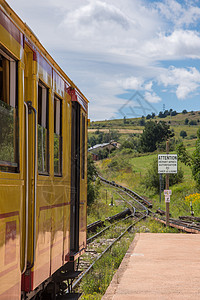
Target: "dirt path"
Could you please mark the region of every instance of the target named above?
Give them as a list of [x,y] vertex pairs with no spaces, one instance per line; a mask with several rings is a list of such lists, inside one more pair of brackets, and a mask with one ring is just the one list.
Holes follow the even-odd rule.
[[[119,132],[120,133],[142,133],[143,131],[144,130],[132,129],[118,129],[112,128],[112,130],[115,130]],[[89,132],[93,133],[98,130],[101,132],[108,133],[109,131],[109,129],[88,129],[88,133]]]

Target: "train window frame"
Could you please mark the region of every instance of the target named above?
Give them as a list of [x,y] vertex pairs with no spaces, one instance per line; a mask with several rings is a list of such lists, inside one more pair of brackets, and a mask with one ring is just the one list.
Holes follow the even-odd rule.
[[84,114],[82,112],[82,179],[86,178],[85,177],[85,157],[86,153],[85,148],[85,143],[86,133],[85,135],[86,126],[85,121],[86,123],[86,118]]
[[[48,176],[50,175],[49,148],[49,88],[40,80],[39,79],[38,86],[37,100],[38,120],[37,126],[38,134],[38,145],[37,149],[38,153],[37,158],[38,156],[38,173],[39,175]],[[41,129],[41,138],[43,135],[45,131],[45,158],[43,155],[42,157],[42,169],[43,170],[39,169],[39,129],[42,128],[44,129]],[[43,167],[44,159],[46,159],[45,164],[45,168]],[[44,106],[45,107],[46,113],[42,111]],[[42,89],[41,92],[41,100],[40,97],[40,88]],[[42,149],[43,145],[41,145]],[[46,133],[45,130],[45,128],[46,129]]]
[[[54,140],[54,156],[53,154],[54,160],[54,176],[57,177],[62,177],[63,167],[63,140],[62,135],[63,131],[62,124],[63,104],[63,103],[62,99],[55,94],[54,95]],[[58,167],[59,171],[57,173],[55,170],[55,148],[56,134],[58,135],[59,141],[59,150],[58,148],[59,163]],[[55,104],[59,103],[59,105],[58,106]],[[57,109],[59,106],[59,110]]]
[[[0,158],[0,172],[15,173],[20,173],[19,162],[19,123],[18,100],[18,60],[12,57],[12,55],[0,48],[0,55],[2,63],[0,65],[0,77],[0,83],[2,94],[0,94],[0,108],[4,116],[7,115],[8,119],[3,121],[1,117],[1,119],[6,125],[7,128],[9,128],[8,123],[9,125],[9,119],[14,124],[13,128],[13,132],[7,132],[6,136],[11,138],[13,144],[11,148],[10,156],[12,152],[13,157],[13,161],[7,157],[5,160]],[[5,81],[6,83],[4,86],[4,76],[6,77]],[[5,64],[3,67],[3,60]],[[5,90],[3,89],[5,85]],[[13,133],[13,137],[11,136]]]

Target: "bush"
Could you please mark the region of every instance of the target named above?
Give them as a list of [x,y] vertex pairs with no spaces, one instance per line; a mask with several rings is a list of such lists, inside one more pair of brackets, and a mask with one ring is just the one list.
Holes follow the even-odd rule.
[[189,125],[194,126],[192,125],[197,125],[197,122],[195,120],[191,120],[189,123]]
[[197,137],[197,135],[193,134],[192,133],[189,137],[189,139],[196,139]]
[[[154,159],[153,163],[151,167],[147,172],[145,176],[142,181],[142,183],[145,187],[147,189],[151,189],[155,191],[157,193],[159,193],[160,184],[159,182],[158,165],[158,158]],[[169,185],[172,186],[183,181],[183,177],[184,175],[183,171],[179,166],[177,174],[170,174],[169,177]],[[165,174],[163,174],[163,179],[165,183]]]
[[185,125],[188,125],[189,121],[189,119],[187,117],[184,122]]
[[183,130],[181,130],[180,135],[183,139],[184,138],[187,136],[187,132]]

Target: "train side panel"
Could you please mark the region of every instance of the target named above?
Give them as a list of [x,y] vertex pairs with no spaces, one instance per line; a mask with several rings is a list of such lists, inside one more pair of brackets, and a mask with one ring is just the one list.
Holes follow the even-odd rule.
[[7,16],[4,12],[2,6],[0,6],[0,61],[0,300],[13,299],[20,299],[21,291],[21,272],[24,266],[23,253],[22,249],[24,246],[23,240],[24,214],[24,199],[25,191],[24,168],[24,149],[23,96],[23,88],[21,82],[23,75],[23,61],[21,63],[23,51],[23,35],[14,24]]

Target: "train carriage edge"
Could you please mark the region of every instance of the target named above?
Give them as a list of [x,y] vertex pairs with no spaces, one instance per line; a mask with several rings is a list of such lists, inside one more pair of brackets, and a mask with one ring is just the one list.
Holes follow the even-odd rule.
[[86,250],[87,176],[87,135],[88,101],[78,88],[56,63],[44,48],[29,28],[15,13],[4,0],[0,0],[0,7],[0,300],[11,299],[31,299],[35,294],[37,289],[45,286],[59,269],[73,270],[77,259]]

